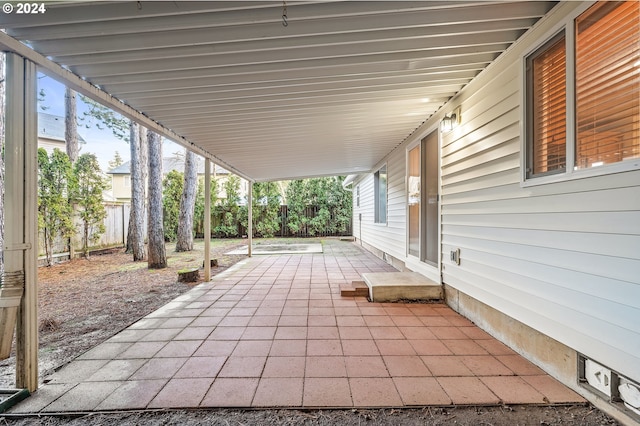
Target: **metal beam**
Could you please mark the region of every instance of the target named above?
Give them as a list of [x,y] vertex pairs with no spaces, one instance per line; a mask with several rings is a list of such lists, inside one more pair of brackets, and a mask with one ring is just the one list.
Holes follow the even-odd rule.
[[72,89],[112,109],[127,118],[139,123],[146,128],[157,133],[202,156],[222,165],[229,171],[250,181],[251,177],[196,145],[179,134],[157,122],[111,95],[103,91],[70,71],[65,69],[42,55],[4,33],[0,31],[0,50],[16,53],[39,66],[41,71]]

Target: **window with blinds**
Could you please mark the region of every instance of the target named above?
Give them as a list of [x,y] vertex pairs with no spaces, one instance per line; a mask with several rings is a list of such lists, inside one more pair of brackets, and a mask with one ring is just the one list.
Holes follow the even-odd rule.
[[528,176],[533,176],[561,172],[566,169],[566,51],[564,34],[560,34],[544,45],[527,59],[529,112],[529,138],[531,142],[529,155]]
[[[525,57],[526,77],[525,95],[526,179],[558,173],[570,174],[576,171],[640,158],[640,1],[599,1],[575,18],[567,18],[565,30]],[[572,31],[574,43],[568,43],[565,31]],[[576,70],[569,82],[567,70]],[[567,108],[575,108],[575,114],[567,114]],[[573,138],[567,141],[568,134]],[[567,117],[573,120],[567,123]]]
[[576,19],[576,169],[586,168],[619,162],[628,159],[640,157],[640,2],[599,2],[590,8]]

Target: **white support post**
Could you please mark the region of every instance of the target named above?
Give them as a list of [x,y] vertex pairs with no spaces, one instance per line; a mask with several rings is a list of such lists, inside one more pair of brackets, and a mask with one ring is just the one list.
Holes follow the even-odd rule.
[[16,384],[18,388],[26,388],[34,392],[38,385],[38,338],[37,305],[37,109],[37,70],[35,64],[16,54],[7,53],[6,115],[5,176],[5,206],[6,210],[5,221],[5,271],[22,276],[24,292],[18,311],[16,327]]
[[248,199],[247,203],[248,219],[248,257],[252,257],[252,237],[253,231],[252,218],[253,214],[252,209],[252,196],[253,182],[249,180],[248,185]]
[[211,277],[211,257],[210,253],[211,237],[211,181],[211,160],[205,157],[205,175],[204,190],[205,194],[204,199],[204,252],[205,250],[204,259],[204,281],[210,281]]

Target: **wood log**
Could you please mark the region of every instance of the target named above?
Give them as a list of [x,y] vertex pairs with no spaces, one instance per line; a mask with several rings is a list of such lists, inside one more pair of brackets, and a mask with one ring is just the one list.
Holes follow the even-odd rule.
[[199,269],[197,268],[192,268],[190,269],[179,270],[178,273],[178,282],[194,282],[198,281],[199,277]]

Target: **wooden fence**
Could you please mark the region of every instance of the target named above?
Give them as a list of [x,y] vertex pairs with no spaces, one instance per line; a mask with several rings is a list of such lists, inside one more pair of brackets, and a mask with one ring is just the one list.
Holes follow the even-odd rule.
[[[104,204],[107,214],[103,222],[105,228],[105,232],[90,248],[91,251],[115,247],[123,247],[126,243],[129,219],[130,204]],[[70,240],[59,237],[54,240],[53,255],[54,262],[66,260],[70,258],[71,252],[76,253],[81,253],[83,245],[82,240],[82,221],[76,216],[74,220],[77,230],[77,234]],[[45,259],[44,234],[40,231],[38,240],[39,244],[39,260]]]
[[[91,247],[91,251],[115,247],[124,247],[126,243],[129,219],[130,204],[105,204],[107,215],[104,220],[105,232]],[[297,232],[293,233],[287,225],[288,221],[288,209],[286,205],[280,207],[279,220],[279,229],[275,236],[282,237],[341,236],[352,236],[352,222],[348,223],[346,230],[342,232],[336,232],[326,229],[312,233],[309,225],[304,226]],[[58,237],[54,242],[53,255],[54,262],[68,260],[72,253],[82,253],[82,221],[76,217],[75,221],[78,232],[71,240]],[[216,226],[221,224],[225,210],[217,206],[212,210],[212,233]],[[318,206],[310,206],[306,208],[305,214],[308,219],[315,218],[319,210]],[[45,259],[44,236],[40,231],[39,236],[39,252],[40,260]],[[238,235],[246,235],[247,229],[237,223]],[[203,238],[202,220],[196,230],[196,236]],[[260,212],[254,212],[259,221]],[[69,250],[71,245],[74,250]]]
[[[297,232],[292,232],[287,225],[288,221],[288,207],[284,205],[280,207],[280,211],[278,215],[279,219],[279,229],[274,235],[278,237],[307,237],[316,236],[320,237],[327,236],[352,236],[352,224],[351,219],[348,223],[346,229],[341,232],[337,232],[326,228],[313,233],[310,225],[305,225]],[[219,206],[213,208],[211,224],[212,233],[215,237],[215,228],[221,224],[224,216],[227,211]],[[305,210],[305,215],[308,220],[312,219],[316,217],[320,209],[318,206],[308,206]],[[247,234],[247,229],[239,223],[236,223],[238,237]],[[202,238],[204,232],[201,224],[196,230],[196,235]],[[258,222],[261,214],[257,208],[258,212],[254,210],[254,216]],[[333,217],[330,219],[333,221]]]

